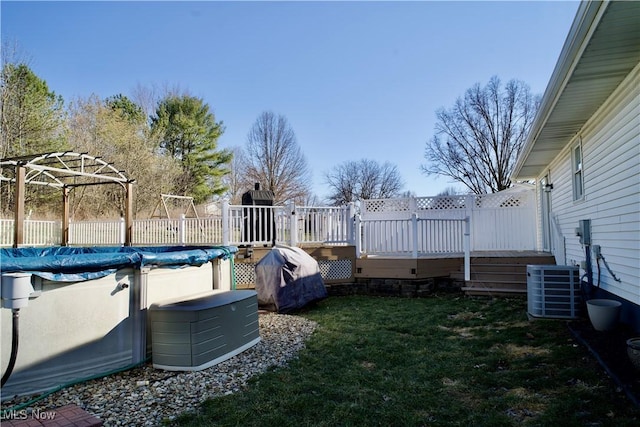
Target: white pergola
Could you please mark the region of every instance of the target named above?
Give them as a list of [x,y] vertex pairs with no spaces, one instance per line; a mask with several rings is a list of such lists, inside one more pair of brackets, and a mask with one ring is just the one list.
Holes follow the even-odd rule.
[[120,184],[126,192],[125,225],[125,245],[130,247],[132,240],[133,200],[133,186],[134,180],[129,179],[123,172],[118,170],[111,164],[98,157],[91,156],[86,153],[66,152],[53,152],[48,153],[0,159],[0,181],[15,183],[14,233],[14,240],[13,247],[17,247],[24,243],[23,235],[25,192],[25,185],[30,184],[54,187],[62,190],[63,215],[62,222],[62,245],[67,246],[69,233],[69,193],[72,188],[83,186],[113,184]]

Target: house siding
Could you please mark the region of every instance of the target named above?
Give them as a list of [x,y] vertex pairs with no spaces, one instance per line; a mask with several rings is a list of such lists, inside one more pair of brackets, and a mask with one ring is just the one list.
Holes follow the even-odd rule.
[[[554,185],[551,195],[552,215],[557,215],[563,235],[566,239],[566,264],[577,265],[585,259],[585,252],[575,232],[579,219],[591,219],[592,245],[601,245],[601,251],[612,271],[622,281],[618,283],[600,261],[600,288],[635,304],[640,304],[640,65],[638,65],[583,127],[579,133],[549,165],[550,180]],[[583,154],[584,199],[573,201],[571,150],[581,139]],[[593,256],[594,285],[598,282],[597,263]]]

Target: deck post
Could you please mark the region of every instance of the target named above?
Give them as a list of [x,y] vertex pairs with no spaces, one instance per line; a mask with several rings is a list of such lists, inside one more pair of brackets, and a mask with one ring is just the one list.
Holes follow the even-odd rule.
[[296,211],[295,203],[291,202],[289,206],[290,218],[290,240],[289,245],[293,247],[297,246],[298,242],[298,234],[297,236],[298,226],[297,228],[298,219]]
[[361,226],[361,219],[360,215],[356,214],[354,218],[355,222],[354,227],[354,234],[355,254],[356,258],[360,258],[362,254],[362,244],[361,233],[362,235]]
[[229,218],[230,208],[228,200],[223,200],[222,205],[222,246],[229,246],[230,240],[230,231]]
[[356,234],[355,231],[355,206],[353,202],[349,202],[346,208],[347,209],[346,214],[346,224],[347,242],[350,244],[355,245]]
[[471,230],[470,223],[470,218],[468,215],[465,219],[465,227],[463,243],[464,249],[464,278],[465,282],[470,281],[470,228]]
[[414,259],[418,258],[418,217],[416,212],[411,213],[411,218],[412,246],[412,256]]

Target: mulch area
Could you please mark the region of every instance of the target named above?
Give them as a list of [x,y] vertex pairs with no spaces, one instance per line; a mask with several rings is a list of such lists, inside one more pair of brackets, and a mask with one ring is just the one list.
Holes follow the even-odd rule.
[[586,347],[623,392],[627,395],[630,401],[640,408],[640,370],[636,369],[628,357],[626,341],[630,338],[639,337],[640,335],[624,325],[618,325],[615,330],[603,332],[595,330],[587,318],[567,323],[569,328],[578,342]]

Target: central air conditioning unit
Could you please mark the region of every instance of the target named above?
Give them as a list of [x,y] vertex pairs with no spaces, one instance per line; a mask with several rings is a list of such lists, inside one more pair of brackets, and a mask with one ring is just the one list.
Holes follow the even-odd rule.
[[533,318],[544,318],[575,319],[580,315],[581,297],[579,268],[572,266],[542,265],[527,265],[527,281],[528,315]]

